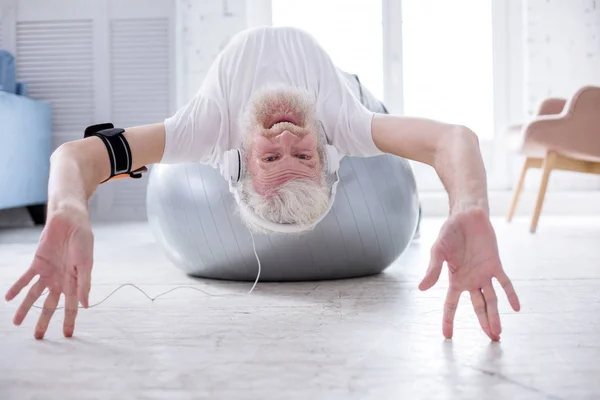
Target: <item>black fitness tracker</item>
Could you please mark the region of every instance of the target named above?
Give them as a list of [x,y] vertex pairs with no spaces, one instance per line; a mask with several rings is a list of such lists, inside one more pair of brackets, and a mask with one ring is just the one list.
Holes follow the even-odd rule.
[[132,164],[132,156],[130,147],[126,139],[123,134],[125,130],[121,128],[115,128],[113,124],[109,123],[103,123],[89,126],[85,129],[84,138],[95,136],[100,138],[106,146],[108,155],[110,160],[111,170],[110,177],[101,183],[106,182],[110,180],[128,177],[138,179],[142,177],[142,172],[148,171],[146,166],[131,172]]

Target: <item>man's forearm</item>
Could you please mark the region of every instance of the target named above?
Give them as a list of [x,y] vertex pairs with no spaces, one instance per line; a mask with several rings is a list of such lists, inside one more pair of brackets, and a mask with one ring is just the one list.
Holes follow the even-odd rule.
[[[108,176],[110,165],[107,154],[105,162],[99,162],[89,153],[89,149],[85,149],[82,140],[63,145],[56,150],[51,157],[48,193],[48,211],[49,215],[59,210],[78,210],[88,214],[88,202],[102,180],[102,176]],[[95,147],[104,146],[100,141]],[[89,141],[94,140],[100,140],[95,138],[90,138]]]
[[419,118],[380,114],[375,114],[372,125],[372,133],[375,144],[382,151],[432,166],[436,171],[449,195],[451,213],[474,207],[478,207],[489,213],[487,190],[486,174],[479,147],[478,138],[473,132],[466,127],[425,118]]
[[[105,146],[101,139],[93,137],[65,143],[52,154],[50,168],[48,213],[50,215],[57,210],[80,210],[88,214],[88,202],[98,186],[110,176],[110,160]],[[149,164],[156,163],[161,160],[165,144],[165,129],[163,123],[126,128],[124,135],[128,142],[132,155],[132,171]]]
[[486,173],[480,150],[477,136],[471,131],[463,127],[454,127],[451,131],[441,137],[432,165],[435,169],[449,195],[450,214],[474,208],[479,208],[489,214]]

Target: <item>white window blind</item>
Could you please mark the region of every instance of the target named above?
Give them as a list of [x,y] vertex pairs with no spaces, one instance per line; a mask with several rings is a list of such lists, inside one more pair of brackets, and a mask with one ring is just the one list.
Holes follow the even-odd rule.
[[[174,98],[174,20],[175,0],[96,0],[90,3],[77,0],[20,0],[16,2],[9,0],[14,4],[9,32],[9,42],[14,44],[18,79],[28,85],[30,97],[50,103],[52,107],[54,148],[65,142],[81,138],[86,127],[96,123],[111,122],[122,128],[161,121],[173,112]],[[140,180],[121,180],[100,185],[90,205],[92,219],[101,220],[146,219],[145,204],[147,177]],[[6,39],[6,18],[1,18],[2,4],[0,0],[0,29]]]
[[167,18],[155,19],[123,20],[111,21],[111,110],[114,122],[122,126],[128,126],[156,122],[163,119],[169,111],[170,94],[169,79],[169,30]]
[[84,127],[94,123],[94,113],[93,50],[92,19],[80,20],[30,21],[17,21],[17,49],[16,54],[18,79],[28,84],[30,97],[48,102],[52,107],[53,133],[63,141],[79,138]]
[[[111,110],[112,120],[116,126],[133,126],[163,121],[170,111],[170,63],[169,22],[167,18],[150,18],[146,19],[123,19],[110,21]],[[111,214],[142,218],[146,215],[145,199],[146,201],[147,174],[139,181],[122,180],[109,183],[113,191],[111,206]]]

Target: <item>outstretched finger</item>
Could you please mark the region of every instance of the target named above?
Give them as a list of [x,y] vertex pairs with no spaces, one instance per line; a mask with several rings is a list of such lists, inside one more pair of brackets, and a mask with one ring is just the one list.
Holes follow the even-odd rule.
[[82,267],[77,269],[77,274],[78,288],[77,290],[78,298],[80,302],[84,308],[88,308],[89,304],[89,294],[91,286],[91,275],[90,270],[91,268]]
[[57,291],[50,291],[50,292],[44,303],[40,317],[36,326],[34,338],[39,339],[43,339],[48,327],[50,319],[51,319],[57,307],[60,297],[61,292]]
[[509,302],[511,306],[514,311],[520,311],[520,302],[512,283],[508,276],[502,271],[495,277],[501,285],[505,292],[507,296]]
[[15,315],[13,322],[17,326],[21,324],[25,318],[30,309],[37,300],[42,294],[46,286],[39,280],[29,289],[28,293],[18,309]]
[[430,262],[424,278],[418,286],[420,290],[427,290],[433,286],[436,283],[440,276],[444,260],[442,256],[435,245],[434,246],[431,251]]
[[10,301],[16,297],[20,293],[23,288],[27,286],[36,275],[37,274],[33,268],[29,268],[9,289],[5,295],[5,300]]
[[72,337],[73,335],[75,325],[75,321],[78,311],[78,301],[77,296],[67,295],[65,302],[65,315],[63,327],[63,333],[65,337]]
[[451,339],[453,335],[453,324],[460,297],[461,292],[458,290],[451,287],[448,290],[444,306],[443,327],[443,334],[446,339]]
[[483,294],[485,301],[486,305],[486,309],[491,330],[491,333],[496,336],[500,336],[501,332],[501,323],[499,314],[498,309],[498,302],[496,294],[492,284],[491,283],[483,288]]
[[485,301],[482,292],[479,290],[472,290],[470,293],[473,306],[475,312],[479,321],[481,327],[486,334],[491,340],[495,341],[499,340],[499,336],[492,334],[489,323],[487,314]]

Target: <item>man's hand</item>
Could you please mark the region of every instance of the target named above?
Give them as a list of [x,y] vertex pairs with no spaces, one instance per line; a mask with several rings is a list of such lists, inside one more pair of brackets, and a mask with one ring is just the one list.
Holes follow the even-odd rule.
[[448,264],[449,276],[449,287],[445,303],[443,317],[443,335],[450,340],[453,334],[453,323],[461,292],[469,291],[473,307],[483,331],[489,336],[491,340],[498,341],[502,330],[498,309],[498,300],[492,284],[492,278],[496,278],[504,290],[513,310],[519,311],[520,306],[518,297],[509,278],[504,271],[499,257],[496,236],[487,214],[484,210],[477,208],[473,208],[453,213],[443,226],[437,240],[431,250],[431,258],[429,267],[424,278],[420,284],[419,289],[426,290],[432,287],[437,281],[440,275],[444,261]]
[[49,322],[57,307],[61,294],[65,295],[65,314],[63,328],[64,337],[71,337],[74,331],[75,321],[80,301],[84,308],[88,308],[88,299],[91,283],[91,273],[93,261],[93,235],[86,214],[71,209],[69,212],[56,211],[49,219],[42,233],[39,245],[31,265],[6,293],[6,301],[12,300],[31,282],[34,277],[39,276],[38,280],[32,285],[16,313],[14,319],[15,326],[21,324],[32,306],[47,288],[48,293],[35,329],[35,339],[42,339],[46,332]]
[[519,300],[509,279],[503,270],[498,251],[495,233],[489,219],[489,208],[487,194],[487,178],[477,135],[467,127],[421,118],[377,114],[372,120],[372,136],[376,145],[381,151],[433,166],[449,195],[450,217],[442,228],[438,239],[432,248],[430,266],[419,288],[426,291],[438,281],[444,261],[448,264],[450,283],[444,309],[443,333],[446,338],[452,338],[454,317],[461,293],[466,290],[470,292],[472,302],[482,328],[492,340],[500,340],[501,327],[497,304],[497,298],[492,285],[492,278],[496,278],[505,290],[512,308],[516,311],[520,310]]

